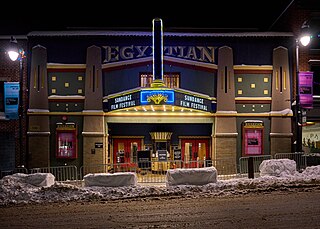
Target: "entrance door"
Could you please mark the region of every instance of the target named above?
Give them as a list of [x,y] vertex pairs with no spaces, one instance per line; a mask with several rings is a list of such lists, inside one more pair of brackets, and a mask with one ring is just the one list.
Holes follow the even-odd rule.
[[137,151],[141,149],[141,139],[130,139],[123,138],[119,139],[114,139],[113,142],[114,143],[113,150],[113,158],[114,158],[113,162],[116,163],[123,163],[130,164],[134,163],[134,165],[137,161]]
[[[185,164],[188,167],[192,166],[193,167],[202,167],[205,160],[208,159],[209,155],[209,140],[205,139],[182,139],[181,142],[182,156],[182,160]],[[199,160],[200,164],[199,166],[197,161]]]

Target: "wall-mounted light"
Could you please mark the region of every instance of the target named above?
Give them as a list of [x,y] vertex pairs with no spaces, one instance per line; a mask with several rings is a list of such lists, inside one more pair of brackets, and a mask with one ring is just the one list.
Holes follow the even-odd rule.
[[16,61],[18,59],[19,55],[19,51],[17,41],[15,37],[11,36],[9,49],[8,48],[8,53],[9,57],[12,61]]
[[300,35],[299,40],[302,45],[305,46],[309,45],[309,44],[311,40],[311,36],[310,27],[306,20],[301,27]]

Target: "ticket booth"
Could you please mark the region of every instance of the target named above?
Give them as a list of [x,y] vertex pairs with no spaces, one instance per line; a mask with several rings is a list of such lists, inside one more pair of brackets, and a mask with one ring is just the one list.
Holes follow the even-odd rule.
[[77,129],[75,123],[64,123],[66,124],[61,123],[57,123],[56,126],[56,141],[57,143],[56,158],[74,159],[78,157],[77,150]]
[[153,142],[153,147],[151,161],[152,161],[151,166],[152,172],[161,173],[166,172],[170,167],[171,154],[170,153],[170,144],[172,133],[173,132],[150,132],[151,138]]
[[262,155],[263,153],[263,138],[264,126],[263,121],[257,120],[247,120],[242,123],[242,138],[243,136],[242,143],[243,141],[242,154],[243,156]]

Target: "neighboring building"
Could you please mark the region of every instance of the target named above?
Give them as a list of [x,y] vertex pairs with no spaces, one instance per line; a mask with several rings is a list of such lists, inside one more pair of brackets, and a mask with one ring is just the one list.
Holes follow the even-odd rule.
[[[65,32],[32,32],[28,34],[30,60],[30,72],[28,137],[29,167],[57,166],[66,164],[79,166],[123,162],[128,164],[137,162],[139,155],[138,151],[151,150],[150,160],[167,157],[188,162],[207,159],[222,160],[237,166],[240,157],[254,155],[273,155],[277,153],[291,152],[292,138],[291,123],[292,119],[291,102],[292,74],[291,70],[293,53],[290,47],[295,43],[291,33],[164,33],[164,72],[163,79],[165,87],[152,83],[152,32],[139,32],[81,31]],[[161,150],[166,150],[170,153],[163,156]]]
[[[22,75],[20,75],[20,70],[19,61],[11,61],[7,53],[10,43],[10,36],[0,36],[0,49],[1,53],[0,58],[0,172],[12,170],[20,166],[27,166],[26,143],[27,143],[26,139],[26,105],[28,100],[27,83],[27,62],[25,58],[23,61]],[[27,36],[18,36],[16,37],[19,47],[24,50],[27,50]],[[11,89],[18,89],[19,87],[23,89],[22,103],[19,102],[19,90],[15,90],[13,95]],[[18,119],[20,115],[22,119]]]
[[[306,122],[302,128],[302,140],[304,153],[320,153],[320,8],[317,0],[298,0],[296,1],[292,1],[287,10],[275,21],[270,29],[273,31],[292,31],[296,40],[300,36],[302,29],[302,25],[308,25],[312,36],[311,42],[308,46],[304,47],[300,44],[298,57],[299,61],[299,71],[305,72],[309,71],[313,73],[313,82],[311,86],[313,87],[313,102],[310,108],[305,109]],[[294,79],[296,79],[296,62],[294,57]],[[295,97],[295,90],[296,81],[294,81],[294,88],[293,92]],[[294,45],[291,49],[295,49]]]

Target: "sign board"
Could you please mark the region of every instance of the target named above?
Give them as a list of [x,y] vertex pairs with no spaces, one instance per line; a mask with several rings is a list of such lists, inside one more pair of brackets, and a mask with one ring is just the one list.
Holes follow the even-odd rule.
[[158,157],[158,161],[167,161],[167,157],[168,151],[166,150],[157,150]]
[[174,103],[175,92],[172,90],[142,90],[140,93],[140,98],[141,104],[147,105],[148,104],[153,105],[172,104]]
[[212,102],[208,99],[195,95],[191,94],[187,94],[180,92],[175,92],[175,105],[178,106],[193,109],[207,112],[211,112],[212,110]]
[[174,149],[174,160],[182,160],[181,155],[181,149]]
[[178,92],[174,90],[160,90],[144,89],[146,90],[137,91],[112,97],[108,99],[108,101],[103,103],[104,111],[112,111],[134,107],[144,105],[171,105],[178,106],[184,108],[202,111],[207,112],[215,112],[216,108],[216,103],[207,98],[191,93]]
[[299,72],[299,87],[300,105],[301,107],[307,109],[312,109],[313,107],[313,72]]
[[108,111],[112,111],[116,110],[123,109],[131,107],[139,106],[140,104],[140,93],[138,92],[134,92],[122,95],[121,95],[108,99],[108,103],[107,107]]
[[103,143],[101,142],[96,142],[95,144],[95,148],[103,148]]
[[140,150],[142,151],[137,151],[138,166],[139,168],[143,168],[146,169],[151,168],[151,157],[150,153],[151,154],[150,150]]
[[11,119],[18,119],[19,117],[19,105],[20,101],[19,100],[20,84],[17,82],[4,82],[4,92],[5,110],[5,114],[6,118]]

